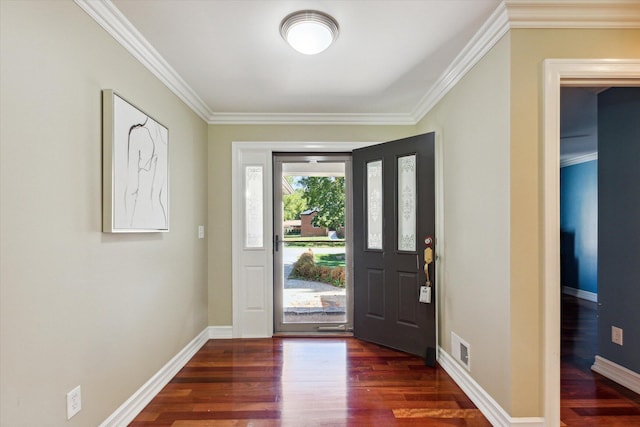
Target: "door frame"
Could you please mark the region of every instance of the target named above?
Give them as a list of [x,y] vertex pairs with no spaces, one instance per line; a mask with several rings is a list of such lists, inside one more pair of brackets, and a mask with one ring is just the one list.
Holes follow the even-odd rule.
[[[277,142],[263,141],[232,141],[232,338],[267,338],[272,336],[274,331],[273,310],[273,256],[272,252],[273,232],[273,152],[280,152],[350,152],[354,149],[375,144],[377,142],[316,142],[282,141]],[[263,247],[258,250],[252,250],[244,248],[244,178],[243,173],[245,165],[261,165],[263,170]],[[249,277],[259,282],[258,293],[259,306],[255,305],[247,309],[249,294],[255,295],[256,288],[254,283],[253,290],[247,283]],[[248,268],[260,274],[247,274]],[[262,253],[256,258],[255,253]]]
[[[348,141],[344,142],[256,141],[238,141],[232,143],[232,338],[269,338],[273,333],[273,257],[270,250],[266,250],[264,260],[266,270],[262,287],[266,309],[248,319],[241,307],[246,298],[247,284],[242,282],[242,262],[244,249],[243,244],[243,220],[233,220],[244,217],[243,169],[245,164],[254,164],[243,160],[247,154],[262,158],[264,173],[263,177],[264,201],[263,212],[265,249],[270,248],[273,241],[273,178],[272,157],[274,152],[350,152],[355,149],[377,144],[385,141],[365,142]],[[431,129],[435,134],[435,160],[436,234],[435,238],[438,251],[435,257],[436,269],[435,285],[439,287],[436,293],[436,346],[439,360],[439,310],[445,289],[444,222],[443,190],[444,186],[442,134],[441,129]]]
[[561,299],[560,278],[560,204],[559,200],[560,148],[560,86],[600,86],[604,85],[633,86],[640,86],[640,60],[576,59],[548,59],[543,62],[542,117],[542,177],[543,181],[542,212],[543,225],[542,236],[542,281],[543,303],[542,307],[543,319],[543,363],[544,417],[546,421],[555,425],[560,421],[560,328],[561,323],[560,310]]
[[[319,163],[340,163],[344,164],[345,194],[345,229],[346,281],[345,285],[346,301],[345,322],[295,322],[287,323],[276,320],[276,316],[282,316],[283,312],[276,312],[276,299],[283,296],[282,292],[277,291],[279,284],[274,282],[274,296],[273,300],[274,312],[274,332],[281,334],[327,335],[328,330],[320,331],[319,327],[330,328],[336,328],[331,333],[350,333],[353,329],[353,225],[352,164],[351,151],[337,153],[333,152],[329,153],[316,152],[316,153],[301,152],[287,153],[279,152],[272,156],[274,166],[273,170],[275,182],[279,182],[282,175],[282,163],[299,163],[307,161],[312,158]],[[274,267],[272,278],[282,280],[283,286],[287,279],[281,275],[283,265],[278,265],[280,273],[276,272]],[[272,230],[276,229],[276,224],[282,220],[282,214],[278,214],[274,208],[273,213],[273,225]],[[282,198],[282,190],[274,186],[272,200],[276,202],[276,193]],[[284,235],[282,233],[280,255],[285,251]],[[280,259],[274,253],[273,260],[273,266]],[[279,307],[279,309],[284,309],[282,302]],[[279,178],[275,173],[281,174]],[[276,328],[281,329],[275,332]],[[336,326],[338,324],[343,327]]]

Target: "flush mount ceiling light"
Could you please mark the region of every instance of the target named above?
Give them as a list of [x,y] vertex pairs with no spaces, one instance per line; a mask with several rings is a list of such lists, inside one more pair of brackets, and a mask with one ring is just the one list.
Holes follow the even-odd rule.
[[332,17],[322,12],[311,10],[303,10],[291,14],[284,18],[280,26],[280,31],[283,38],[296,50],[301,53],[309,55],[313,55],[321,52],[328,48],[338,36],[338,24]]

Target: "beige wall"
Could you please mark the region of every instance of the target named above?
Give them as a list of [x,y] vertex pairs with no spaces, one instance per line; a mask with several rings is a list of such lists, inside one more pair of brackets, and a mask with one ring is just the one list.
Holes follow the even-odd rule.
[[418,125],[418,133],[434,130],[441,135],[444,155],[444,211],[445,223],[444,278],[441,291],[440,331],[441,345],[450,353],[450,332],[454,331],[471,344],[471,376],[513,417],[542,416],[542,323],[540,255],[542,250],[540,238],[541,162],[540,130],[541,126],[541,81],[542,61],[546,58],[640,58],[640,30],[511,30]]
[[530,402],[530,388],[537,383],[540,388],[542,372],[542,346],[540,341],[542,332],[541,275],[541,208],[542,150],[540,133],[542,124],[541,107],[542,85],[541,81],[542,63],[545,58],[640,58],[640,30],[521,30],[511,30],[511,157],[510,161],[511,175],[511,336],[510,343],[511,363],[512,415],[519,416],[532,415],[535,409]]
[[444,219],[444,239],[440,248],[441,264],[439,291],[439,332],[441,347],[451,355],[451,331],[469,343],[471,358],[471,375],[505,410],[510,407],[509,372],[509,173],[509,75],[510,47],[508,34],[432,109],[418,125],[419,133],[435,131],[442,144],[443,161]]
[[[0,136],[0,251],[0,426],[97,426],[207,326],[206,241],[197,239],[197,225],[206,224],[207,126],[72,1],[7,1],[0,1],[0,64],[1,119]],[[163,234],[113,235],[101,233],[101,92],[105,88],[113,88],[170,128],[170,164],[171,232]],[[81,384],[83,410],[67,423],[65,393]]]
[[[512,416],[542,415],[540,243],[541,162],[540,129],[541,63],[544,58],[640,58],[640,30],[511,30],[417,126],[207,126],[71,1],[17,2],[1,1],[0,126],[0,425],[55,426],[65,423],[65,393],[80,383],[83,389],[83,410],[68,425],[98,425],[207,325],[231,326],[231,142],[236,141],[385,141],[436,130],[443,147],[445,232],[439,329],[442,347],[449,352],[451,330],[471,344],[471,376]],[[114,88],[170,128],[171,232],[166,234],[110,235],[101,233],[100,89]],[[208,224],[208,253],[205,241],[196,239],[196,225]]]
[[416,129],[412,126],[353,126],[339,125],[335,126],[275,125],[246,125],[242,126],[222,125],[209,125],[209,221],[210,227],[208,235],[209,243],[209,324],[217,326],[232,326],[231,249],[231,173],[232,169],[231,148],[232,142],[245,142],[249,141],[266,142],[298,141],[303,142],[383,142],[414,135]]

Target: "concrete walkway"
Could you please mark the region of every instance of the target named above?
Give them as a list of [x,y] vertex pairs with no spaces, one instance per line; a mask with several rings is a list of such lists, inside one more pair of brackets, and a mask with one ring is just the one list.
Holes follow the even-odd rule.
[[[283,256],[284,264],[284,276],[285,280],[283,294],[284,304],[283,304],[285,316],[298,315],[309,315],[313,314],[318,315],[344,315],[346,303],[346,290],[326,283],[305,280],[293,279],[289,278],[294,263],[301,254],[309,250],[306,248],[299,248],[285,248]],[[345,248],[333,248],[313,248],[313,253],[343,253]],[[307,316],[301,321],[308,322]]]

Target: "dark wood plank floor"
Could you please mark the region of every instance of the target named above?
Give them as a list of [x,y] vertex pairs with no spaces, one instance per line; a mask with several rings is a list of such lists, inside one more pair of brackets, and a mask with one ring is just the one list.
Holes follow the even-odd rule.
[[136,427],[148,426],[195,427],[220,426],[340,426],[344,425],[357,426],[491,426],[487,420],[441,367],[429,368],[419,358],[351,338],[275,338],[271,339],[210,340],[129,426]]
[[571,426],[640,426],[640,395],[625,388],[590,370],[597,352],[597,303],[587,301],[563,294],[562,307],[561,382],[561,415],[562,425]]

